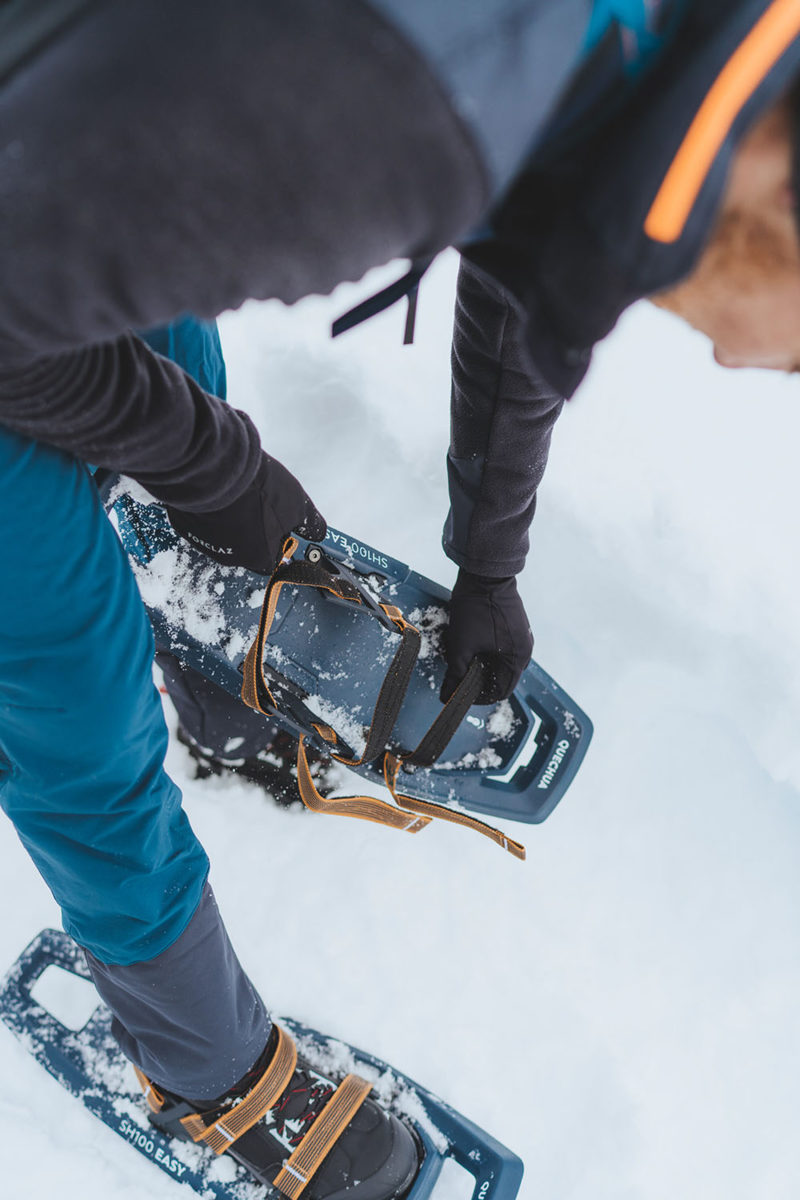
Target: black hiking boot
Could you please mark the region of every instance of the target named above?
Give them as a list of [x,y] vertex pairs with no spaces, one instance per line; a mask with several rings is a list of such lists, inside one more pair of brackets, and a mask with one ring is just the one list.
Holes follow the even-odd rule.
[[[284,730],[277,730],[270,744],[255,756],[240,758],[217,755],[197,742],[179,724],[176,738],[188,751],[195,763],[195,778],[200,780],[231,773],[256,784],[280,806],[288,808],[302,804],[298,790],[296,760],[297,756],[297,740]],[[329,795],[339,784],[337,767],[329,758],[317,753],[306,744],[306,751],[313,781],[323,797]]]
[[292,1038],[275,1025],[266,1049],[251,1071],[225,1096],[213,1102],[188,1102],[153,1084],[137,1071],[151,1108],[150,1121],[167,1134],[208,1147],[210,1153],[229,1153],[262,1183],[268,1184],[293,1200],[303,1195],[303,1200],[400,1200],[409,1190],[419,1170],[422,1154],[417,1138],[408,1125],[366,1097],[371,1087],[357,1076],[349,1075],[339,1085],[322,1075],[297,1053]]

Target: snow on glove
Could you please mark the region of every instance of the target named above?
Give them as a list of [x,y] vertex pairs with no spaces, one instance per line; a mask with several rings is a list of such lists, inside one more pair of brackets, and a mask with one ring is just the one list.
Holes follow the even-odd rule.
[[476,700],[480,704],[488,704],[509,697],[532,657],[533,639],[528,620],[513,577],[495,579],[474,575],[461,568],[451,597],[449,625],[445,633],[445,648],[448,667],[439,697],[445,703],[466,672],[475,655],[482,655],[486,669],[484,685]]
[[279,560],[285,539],[292,530],[314,541],[323,540],[327,528],[326,523],[296,478],[278,461],[264,453],[257,474],[245,492],[235,501],[224,508],[210,512],[187,512],[167,506],[167,515],[176,532],[214,560],[226,565],[241,566],[263,575],[271,574]]

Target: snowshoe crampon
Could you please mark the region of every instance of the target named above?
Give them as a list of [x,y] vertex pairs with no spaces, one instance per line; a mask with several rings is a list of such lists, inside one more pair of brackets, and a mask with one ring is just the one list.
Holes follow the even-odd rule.
[[525,822],[541,822],[551,813],[576,774],[592,737],[591,721],[554,680],[532,660],[511,698],[492,706],[471,707],[482,681],[482,664],[476,659],[463,683],[444,708],[438,698],[446,667],[442,642],[450,592],[391,557],[330,528],[322,545],[291,538],[291,561],[285,560],[269,581],[242,569],[219,566],[175,536],[160,506],[141,504],[125,493],[115,504],[120,527],[159,645],[288,729],[365,777],[387,784],[396,805],[357,796],[355,804],[319,804],[304,770],[302,742],[298,763],[302,799],[311,807],[376,820],[416,833],[435,816],[475,827],[521,858],[525,849],[491,827],[468,817],[464,810]]
[[[49,967],[89,981],[83,953],[65,933],[46,929],[31,943],[8,974],[0,990],[0,1017],[42,1066],[112,1130],[177,1181],[187,1184],[207,1200],[285,1200],[284,1194],[273,1187],[259,1183],[227,1154],[216,1155],[209,1149],[169,1136],[151,1124],[148,1106],[130,1063],[125,1059],[111,1033],[111,1013],[101,1003],[79,1029],[69,1028],[50,1011],[39,987]],[[330,1078],[356,1074],[371,1084],[373,1097],[412,1127],[423,1153],[418,1174],[405,1197],[412,1200],[445,1194],[448,1200],[515,1200],[524,1168],[518,1157],[423,1088],[374,1057],[293,1021],[281,1019],[280,1024],[291,1035],[305,1059]]]

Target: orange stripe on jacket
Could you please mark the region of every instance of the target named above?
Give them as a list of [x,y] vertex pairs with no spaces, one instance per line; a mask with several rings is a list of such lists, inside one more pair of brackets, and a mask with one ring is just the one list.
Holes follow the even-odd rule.
[[728,61],[712,86],[695,117],[666,175],[645,221],[645,233],[655,241],[671,244],[680,237],[705,179],[735,120],[744,105],[794,39],[800,34],[800,0],[774,0]]

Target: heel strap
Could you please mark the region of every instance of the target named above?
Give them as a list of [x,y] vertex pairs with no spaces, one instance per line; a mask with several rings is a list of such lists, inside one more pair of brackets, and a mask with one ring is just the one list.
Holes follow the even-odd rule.
[[259,1121],[274,1105],[286,1089],[296,1068],[297,1052],[293,1039],[280,1027],[276,1027],[278,1035],[275,1051],[266,1070],[254,1086],[239,1103],[227,1110],[216,1120],[209,1124],[204,1116],[183,1102],[173,1107],[164,1096],[139,1069],[135,1068],[136,1074],[151,1109],[160,1116],[178,1119],[185,1132],[192,1141],[205,1143],[217,1154],[223,1153],[244,1133]]

